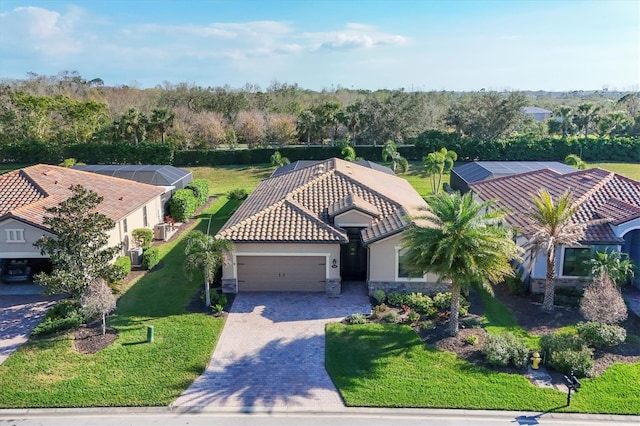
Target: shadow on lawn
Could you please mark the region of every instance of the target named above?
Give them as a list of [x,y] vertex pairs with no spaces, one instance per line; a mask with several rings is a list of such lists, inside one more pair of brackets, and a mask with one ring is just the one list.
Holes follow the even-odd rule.
[[335,392],[335,387],[322,366],[322,359],[324,336],[314,336],[287,342],[280,339],[271,341],[261,348],[256,354],[239,357],[215,357],[207,370],[171,405],[196,412],[205,407],[220,407],[227,406],[240,408],[247,412],[252,412],[255,407],[294,406],[302,405],[305,399],[317,400],[323,392]]

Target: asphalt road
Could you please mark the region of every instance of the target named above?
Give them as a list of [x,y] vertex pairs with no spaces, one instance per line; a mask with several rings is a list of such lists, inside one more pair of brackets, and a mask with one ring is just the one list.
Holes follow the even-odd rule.
[[579,425],[590,426],[610,424],[636,426],[640,423],[640,417],[626,416],[556,414],[552,413],[541,414],[531,413],[449,410],[393,410],[363,409],[349,410],[343,413],[268,412],[248,413],[177,413],[161,409],[155,410],[99,409],[97,410],[9,410],[0,410],[0,425],[5,426],[130,426],[172,425],[207,426],[217,425],[232,426],[328,426],[406,426],[427,425],[450,426],[539,425],[556,426]]

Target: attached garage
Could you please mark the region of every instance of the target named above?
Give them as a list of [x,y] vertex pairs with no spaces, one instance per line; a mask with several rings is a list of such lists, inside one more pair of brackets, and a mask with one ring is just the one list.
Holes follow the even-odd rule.
[[326,287],[326,257],[322,256],[237,256],[236,260],[238,284],[238,291],[242,292],[261,291],[287,291],[310,292],[324,292]]

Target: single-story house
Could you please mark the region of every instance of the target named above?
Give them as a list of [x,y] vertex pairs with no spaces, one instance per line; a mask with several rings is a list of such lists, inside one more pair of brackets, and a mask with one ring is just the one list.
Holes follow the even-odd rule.
[[450,176],[450,185],[452,189],[465,193],[469,191],[469,184],[480,181],[518,174],[536,170],[549,169],[561,174],[576,172],[575,168],[560,162],[552,161],[475,161],[452,168]]
[[389,291],[438,291],[447,287],[431,274],[418,277],[412,276],[404,265],[400,244],[404,230],[411,224],[407,217],[425,214],[426,203],[407,181],[379,168],[365,166],[335,158],[296,167],[290,167],[264,180],[223,226],[216,237],[232,240],[236,248],[224,266],[222,279],[223,291],[230,293],[253,291],[306,291],[325,292],[331,295],[340,294],[342,281],[361,281],[367,283],[369,294],[378,289]]
[[[508,210],[507,222],[518,231],[517,241],[519,245],[525,244],[527,236],[533,229],[525,214],[532,205],[531,198],[541,190],[547,190],[555,200],[568,189],[572,194],[577,211],[572,220],[577,223],[598,219],[603,220],[587,227],[579,245],[572,247],[560,247],[557,253],[557,282],[561,285],[587,284],[588,269],[583,262],[592,258],[595,251],[621,251],[628,254],[635,265],[640,265],[640,182],[597,168],[564,174],[549,169],[545,169],[473,183],[469,185],[474,194],[481,200],[496,199],[496,206]],[[542,292],[546,273],[545,255],[538,255],[533,265],[523,265],[524,272],[531,271],[526,277],[530,282],[532,292]],[[640,288],[640,273],[635,273],[634,284]]]
[[161,196],[164,190],[160,187],[68,168],[39,164],[0,175],[0,259],[26,259],[30,262],[39,263],[45,258],[33,244],[43,235],[52,236],[48,227],[44,224],[45,208],[54,207],[72,195],[71,186],[79,184],[88,189],[94,191],[104,198],[103,202],[97,207],[97,211],[106,215],[115,222],[115,226],[109,233],[108,246],[122,244],[122,255],[127,254],[131,244],[131,230],[144,227],[151,228],[157,223],[163,221]]
[[541,122],[553,117],[553,112],[549,110],[543,108],[537,107],[533,107],[527,106],[529,107],[523,107],[522,109],[525,114],[531,117],[536,121]]
[[164,191],[162,195],[162,201],[165,211],[168,202],[175,190],[184,188],[193,181],[193,175],[191,171],[179,168],[169,165],[126,165],[109,164],[105,165],[73,165],[73,169],[85,171],[130,180],[141,183],[162,187]]

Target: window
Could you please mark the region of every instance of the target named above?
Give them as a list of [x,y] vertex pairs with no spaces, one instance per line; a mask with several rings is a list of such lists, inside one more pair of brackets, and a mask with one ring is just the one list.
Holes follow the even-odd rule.
[[126,217],[124,220],[123,218],[123,232],[126,233],[128,232],[128,225]]
[[407,263],[406,258],[403,254],[403,250],[399,248],[396,248],[397,268],[397,279],[419,280],[423,280],[423,276],[421,273],[417,273],[410,270]]
[[589,265],[585,262],[592,258],[592,252],[591,248],[564,248],[564,259],[562,267],[562,276],[573,276],[580,277],[589,275]]
[[143,225],[144,227],[148,227],[149,226],[148,223],[147,210],[147,206],[143,206],[143,211],[142,209],[143,215]]
[[9,243],[22,243],[26,242],[24,238],[24,229],[6,229],[6,242]]

